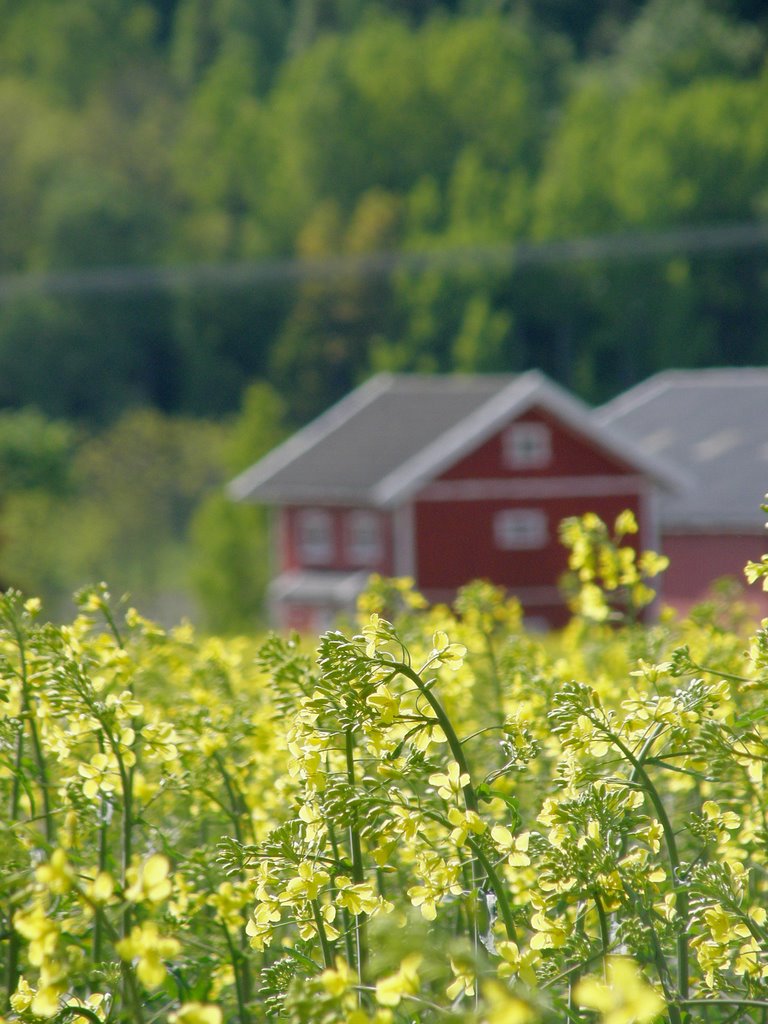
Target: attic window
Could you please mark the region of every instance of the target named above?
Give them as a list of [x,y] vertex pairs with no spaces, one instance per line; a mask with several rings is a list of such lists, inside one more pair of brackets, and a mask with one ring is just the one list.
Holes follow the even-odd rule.
[[503,435],[503,457],[506,467],[514,469],[534,469],[546,467],[551,462],[551,432],[546,424],[535,422],[519,422],[509,427]]
[[304,565],[326,565],[333,561],[334,553],[333,530],[332,518],[329,512],[321,509],[307,509],[299,512],[297,520],[297,537],[299,558]]
[[547,514],[542,509],[505,509],[496,513],[493,522],[494,541],[498,550],[533,550],[546,547],[549,537]]
[[378,516],[373,512],[365,510],[355,510],[347,514],[345,525],[345,546],[347,559],[352,565],[366,567],[375,565],[380,561],[382,553],[382,543],[380,523]]

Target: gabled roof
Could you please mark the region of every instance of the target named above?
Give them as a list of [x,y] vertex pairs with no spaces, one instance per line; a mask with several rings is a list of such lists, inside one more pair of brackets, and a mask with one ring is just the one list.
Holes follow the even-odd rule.
[[674,486],[673,475],[659,460],[641,453],[630,441],[617,441],[595,425],[586,407],[535,370],[519,375],[464,375],[442,376],[380,374],[363,385],[234,480],[229,489],[235,499],[263,503],[356,503],[381,507],[394,507],[532,406],[541,406],[599,448],[628,466],[629,471],[646,474],[665,486]]
[[650,456],[662,456],[666,462],[678,466],[687,483],[677,494],[663,496],[660,511],[662,527],[673,529],[697,529],[760,530],[766,518],[759,508],[768,489],[768,368],[741,369],[672,370],[660,373],[596,410],[595,422],[620,436],[629,437]]

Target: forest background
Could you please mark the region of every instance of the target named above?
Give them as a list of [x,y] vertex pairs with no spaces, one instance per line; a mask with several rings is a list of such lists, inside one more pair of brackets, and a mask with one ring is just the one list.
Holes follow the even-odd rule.
[[[247,629],[257,622],[269,563],[265,515],[226,500],[224,481],[375,371],[513,371],[537,366],[590,402],[600,402],[665,366],[764,365],[768,360],[766,215],[768,210],[768,16],[759,0],[37,0],[0,0],[0,581],[44,596],[50,615],[67,615],[66,596],[78,585],[104,578],[162,620],[188,614],[217,630]],[[557,243],[605,236],[615,239],[602,255]],[[722,228],[752,224],[738,244]]]

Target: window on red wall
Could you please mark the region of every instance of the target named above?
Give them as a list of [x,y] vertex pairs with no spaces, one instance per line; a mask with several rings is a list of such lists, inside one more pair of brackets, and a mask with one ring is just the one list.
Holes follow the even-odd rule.
[[353,565],[365,567],[374,567],[380,562],[382,554],[382,540],[380,519],[376,513],[365,510],[356,510],[348,513],[345,520],[345,553],[348,562]]
[[503,434],[503,457],[506,467],[514,469],[532,469],[543,468],[550,464],[552,455],[551,432],[547,424],[536,422],[519,422],[511,425]]
[[306,565],[328,565],[334,560],[333,520],[330,513],[322,509],[307,509],[299,512],[297,516],[297,542],[298,554],[301,562]]
[[548,517],[542,509],[503,509],[496,513],[493,522],[494,543],[499,550],[533,550],[545,547],[549,540]]

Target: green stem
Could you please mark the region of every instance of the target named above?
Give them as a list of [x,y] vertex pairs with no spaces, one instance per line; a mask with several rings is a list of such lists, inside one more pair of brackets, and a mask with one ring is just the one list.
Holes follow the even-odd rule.
[[[396,668],[408,678],[412,680],[430,705],[445,735],[452,753],[459,767],[460,775],[467,775],[467,783],[462,787],[466,809],[478,813],[479,803],[472,781],[468,763],[464,754],[463,746],[457,735],[449,718],[431,688],[426,686],[420,676],[406,664],[400,662]],[[509,938],[513,940],[516,933],[514,922],[504,888],[498,875],[486,856],[475,843],[469,840],[470,847],[483,868],[496,897],[498,906]]]
[[427,701],[434,712],[435,716],[445,735],[452,754],[460,769],[460,774],[468,776],[468,780],[463,789],[465,803],[467,810],[478,811],[479,803],[471,778],[471,773],[464,752],[462,744],[457,735],[450,720],[442,706],[430,687],[426,685],[418,673],[405,663],[396,663],[397,670],[413,682]]
[[476,858],[483,868],[496,898],[499,911],[504,924],[508,939],[517,943],[517,935],[511,908],[503,885],[494,867],[479,845],[468,839],[469,844]]
[[311,901],[314,920],[317,928],[320,941],[324,964],[325,968],[333,968],[334,964],[333,952],[326,933],[320,907],[316,899]]
[[[498,728],[503,728],[505,718],[503,702],[503,694],[497,658],[491,634],[485,633],[486,652],[490,666],[490,673]],[[504,764],[503,748],[499,747],[498,752],[500,767]]]
[[[677,887],[678,873],[680,864],[674,831],[660,796],[639,758],[606,726],[597,718],[591,717],[593,724],[618,748],[633,767],[635,777],[640,780],[654,807],[663,831],[673,879],[676,884],[676,909],[682,926],[677,940],[678,978],[678,988],[683,1001],[687,998],[689,990],[689,962],[687,929],[689,912],[688,895],[683,886]],[[643,749],[650,749],[652,737]]]
[[15,639],[19,654],[19,675],[21,687],[22,718],[29,721],[30,733],[43,803],[45,836],[48,844],[52,845],[55,838],[55,825],[50,808],[48,772],[35,719],[35,715],[30,697],[28,671],[24,638],[20,627],[14,618],[12,625]]
[[104,618],[112,633],[118,646],[124,650],[125,648],[124,642],[113,615],[110,607],[106,600],[100,601],[100,607],[103,614]]
[[123,987],[127,997],[126,1002],[132,1007],[134,1018],[136,1024],[144,1024],[144,1019],[141,996],[139,992],[133,967],[128,963],[121,961],[121,967],[123,982]]
[[[352,918],[347,908],[342,906],[342,917],[344,929],[344,939],[348,962],[352,965],[355,955],[355,948],[353,940],[353,927]],[[327,826],[329,839],[333,853],[334,864],[337,869],[341,869],[341,862],[340,853],[332,821],[329,820]],[[335,898],[336,891],[335,886],[331,888],[332,898]]]
[[93,1011],[86,1007],[69,1005],[60,1010],[55,1017],[55,1021],[62,1021],[68,1016],[78,1016],[91,1021],[95,1022],[95,1024],[103,1024],[102,1019]]
[[[225,787],[230,803],[229,815],[233,823],[233,827],[235,832],[235,837],[239,843],[243,844],[243,838],[240,823],[242,803],[242,798],[238,799],[239,794],[236,794],[230,777],[218,753],[214,753],[214,759],[224,782]],[[223,803],[220,803],[223,809],[227,810]]]
[[750,1006],[755,1007],[768,1008],[768,1000],[762,1000],[754,998],[743,998],[736,996],[732,997],[710,997],[686,999],[682,999],[677,1001],[678,1006],[691,1007],[706,1007],[715,1005]]
[[[354,883],[364,883],[365,877],[360,836],[356,819],[356,811],[352,810],[353,817],[349,829],[349,837],[352,862],[352,872]],[[365,932],[365,922],[361,915],[353,915],[356,951],[356,961],[359,985],[363,984],[364,972],[367,961],[367,946]],[[347,729],[345,735],[345,750],[348,782],[354,791],[356,780],[354,757],[354,737],[352,729]]]
[[[13,925],[13,907],[11,902],[8,912],[8,919],[10,923],[6,967],[6,1010],[11,1009],[10,998],[15,991],[18,983],[19,974],[18,963],[20,938]],[[14,824],[18,819],[20,807],[22,767],[24,748],[24,725],[22,720],[17,737],[15,762],[9,812],[9,821]]]
[[599,896],[595,894],[595,905],[598,917],[601,938],[603,961],[604,980],[607,982],[607,959],[610,942],[608,923],[606,913]]
[[[102,793],[99,808],[99,836],[98,859],[98,872],[106,871],[108,854],[107,835],[108,828],[106,810],[108,803],[107,797]],[[95,964],[100,964],[102,956],[102,945],[104,913],[101,907],[96,907],[95,912],[92,948],[93,960]]]
[[232,940],[229,930],[226,925],[222,923],[222,927],[225,937],[230,956],[230,961],[232,965],[234,977],[240,1024],[248,1024],[250,1018],[246,1006],[246,1002],[241,973],[241,957]]

